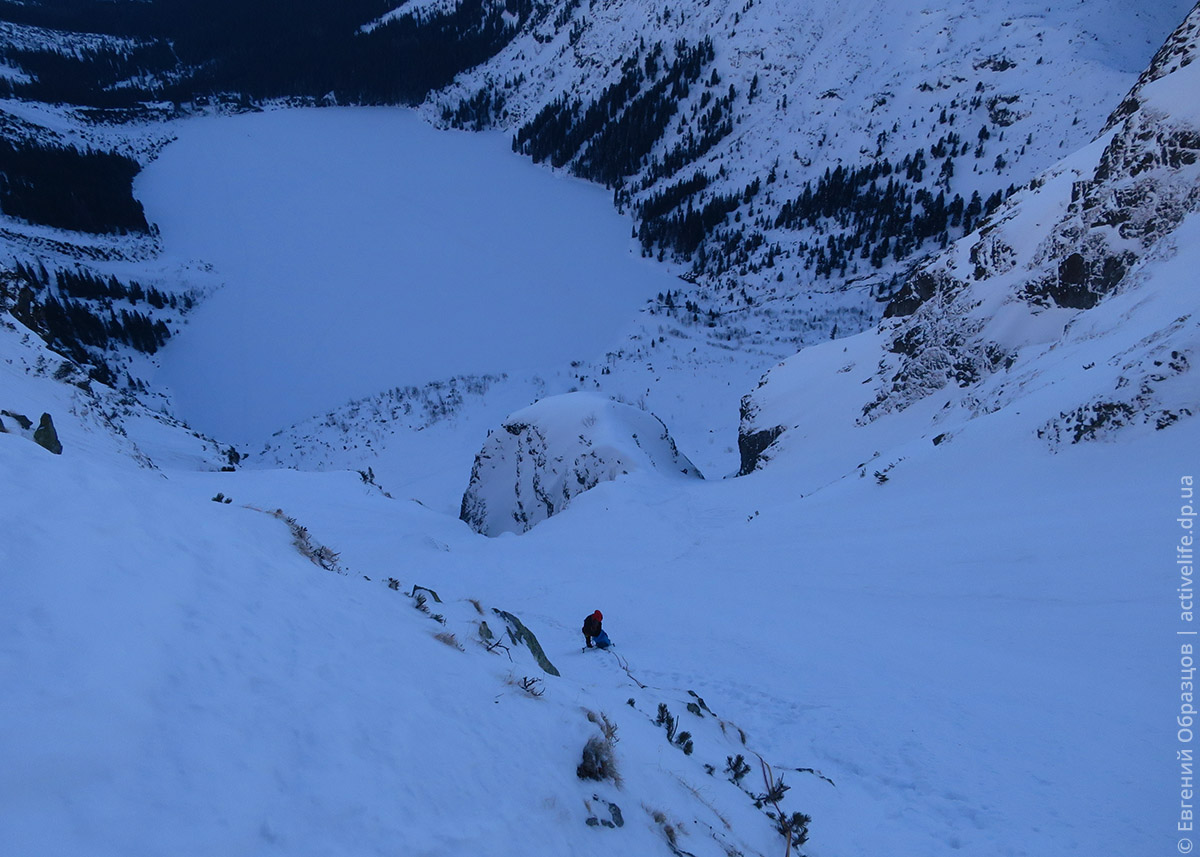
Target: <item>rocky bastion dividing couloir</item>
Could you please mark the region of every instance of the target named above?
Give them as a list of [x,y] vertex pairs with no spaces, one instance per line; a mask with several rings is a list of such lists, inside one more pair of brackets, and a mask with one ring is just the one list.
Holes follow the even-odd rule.
[[601,483],[638,471],[651,471],[669,477],[700,479],[703,475],[676,447],[664,424],[653,414],[594,393],[575,392],[546,398],[509,416],[498,431],[493,431],[476,457],[469,484],[463,498],[460,517],[479,533],[493,537],[505,532],[522,533],[567,507],[573,498]]

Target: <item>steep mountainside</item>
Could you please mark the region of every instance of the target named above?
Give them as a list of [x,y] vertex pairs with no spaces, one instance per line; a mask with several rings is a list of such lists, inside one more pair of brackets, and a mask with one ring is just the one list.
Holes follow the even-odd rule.
[[[1052,446],[1103,438],[1129,426],[1167,427],[1200,411],[1190,369],[1200,338],[1193,298],[1177,279],[1178,253],[1191,250],[1200,206],[1200,115],[1190,94],[1200,89],[1200,67],[1195,65],[1200,19],[1199,7],[1179,26],[1091,145],[1057,165],[1000,208],[978,231],[918,268],[889,305],[877,336],[884,349],[863,391],[858,423],[864,425],[933,397],[946,401],[936,417],[944,438],[956,421],[1019,405],[1030,395],[1055,385],[1062,397],[1035,431]],[[775,375],[787,377],[787,369],[774,373],[743,403],[743,470],[754,469],[767,447],[789,427],[769,405]],[[1084,354],[1074,367],[1066,354]]]
[[496,123],[514,133],[514,149],[613,187],[616,204],[633,209],[643,250],[686,261],[697,282],[675,298],[722,335],[762,327],[805,341],[794,328],[796,294],[854,287],[838,300],[870,309],[872,298],[887,298],[904,266],[969,232],[1012,191],[1091,138],[1188,4],[1158,3],[1133,10],[1111,3],[1048,7],[1032,3],[936,8],[916,3],[876,4],[758,0],[681,9],[667,2],[567,2],[552,15],[537,16],[495,57],[432,96],[431,112],[450,124],[481,127]]

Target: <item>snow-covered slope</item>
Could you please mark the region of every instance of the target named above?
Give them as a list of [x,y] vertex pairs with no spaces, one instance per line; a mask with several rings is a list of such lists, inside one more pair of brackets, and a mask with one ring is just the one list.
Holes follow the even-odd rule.
[[[885,458],[815,491],[806,469],[849,457],[855,450],[793,448],[761,472],[736,480],[662,479],[644,471],[595,487],[520,538],[483,539],[451,515],[387,496],[354,473],[198,469],[186,432],[131,421],[126,439],[86,417],[68,386],[5,365],[5,409],[52,413],[65,449],[56,457],[19,434],[0,434],[5,622],[0,628],[1,793],[0,842],[9,853],[371,853],[556,855],[566,853],[783,854],[783,841],[751,799],[764,790],[756,750],[788,784],[783,810],[810,814],[808,855],[1134,852],[1167,838],[1158,821],[1172,797],[1156,748],[1161,741],[1161,634],[1178,579],[1130,573],[1156,551],[1174,552],[1180,477],[1195,472],[1195,421],[1050,452],[1031,430],[1063,392],[1049,390],[1036,408],[1005,409],[970,423],[938,447],[919,435],[939,403],[925,401],[863,427]],[[603,733],[586,712],[617,726],[614,752],[621,783],[578,779],[584,744]],[[580,650],[579,621],[600,607],[621,658]],[[873,343],[858,337],[805,351],[812,380],[817,370]],[[303,557],[285,518],[337,554],[338,575]],[[813,388],[813,421],[846,438],[833,413],[853,414],[831,392]],[[557,677],[542,668],[497,608],[534,633]],[[154,450],[159,470],[140,468],[125,450],[130,442]],[[739,754],[752,769],[733,784]],[[658,706],[679,723],[669,737]],[[1119,311],[1119,295],[1092,312]]]
[[[616,848],[640,854],[666,850],[664,826],[686,820],[703,853],[722,854],[709,835],[741,850],[765,851],[772,839],[768,822],[732,783],[722,789],[742,797],[720,811],[707,808],[686,790],[705,776],[699,762],[671,747],[653,721],[659,700],[687,718],[687,694],[618,688],[616,662],[566,664],[565,634],[548,639],[543,624],[533,623],[567,677],[547,675],[524,647],[504,636],[512,620],[465,597],[479,594],[463,580],[451,590],[410,567],[435,535],[460,545],[459,528],[412,505],[390,510],[344,475],[324,479],[280,472],[246,483],[173,473],[170,479],[111,460],[98,460],[69,445],[60,459],[21,439],[0,434],[0,456],[8,482],[3,517],[21,530],[6,535],[4,587],[7,619],[0,635],[0,671],[5,683],[0,844],[10,854],[253,853],[325,854],[336,851],[449,855],[482,848],[499,855],[572,853],[596,837],[586,821],[623,819],[622,828],[604,831]],[[252,506],[287,495],[287,512],[302,515],[335,499],[347,509],[337,528],[323,518],[313,533],[355,544],[342,558],[356,574],[342,577],[313,565],[294,549],[285,522]],[[606,722],[615,724],[620,784],[577,778],[583,746]],[[407,559],[388,561],[381,543],[368,560],[343,529],[368,523]],[[709,720],[691,731],[734,752],[741,745]],[[441,589],[423,611],[409,594],[416,583]],[[209,502],[217,487],[239,496],[236,505]],[[597,672],[607,675],[603,700],[589,691]],[[391,574],[403,579],[402,591],[387,586]]]
[[[1189,370],[1199,342],[1194,298],[1181,275],[1193,264],[1200,196],[1200,118],[1186,94],[1200,90],[1200,73],[1193,64],[1200,13],[1195,9],[1170,39],[1095,142],[1056,166],[997,212],[983,228],[916,270],[887,309],[888,320],[839,364],[825,363],[822,374],[842,373],[839,386],[850,389],[858,423],[871,422],[934,396],[940,409],[928,428],[943,438],[961,421],[1011,406],[1031,410],[1028,399],[1043,402],[1044,415],[1036,433],[1053,445],[1100,438],[1129,425],[1165,428],[1196,413],[1200,404]],[[803,413],[809,395],[788,378],[808,377],[804,368],[777,369],[744,404],[742,434],[746,470]],[[794,359],[798,366],[816,358],[803,354]]]

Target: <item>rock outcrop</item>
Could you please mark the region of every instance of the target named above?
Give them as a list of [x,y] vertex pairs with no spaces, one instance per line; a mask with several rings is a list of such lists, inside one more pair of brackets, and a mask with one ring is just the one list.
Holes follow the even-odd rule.
[[58,455],[62,454],[63,447],[59,439],[51,417],[48,413],[42,413],[38,427],[34,432],[33,438],[35,442],[52,453]]
[[740,466],[737,476],[744,476],[756,470],[765,460],[764,456],[767,450],[785,430],[784,425],[769,425],[764,427],[759,424],[759,409],[753,394],[747,394],[741,401],[738,443],[740,459]]
[[573,498],[601,483],[635,471],[651,471],[682,478],[702,478],[696,467],[677,449],[665,426],[652,414],[593,393],[573,393],[547,398],[508,417],[498,431],[492,432],[475,460],[469,485],[463,497],[460,517],[479,533],[492,536],[506,532],[521,533],[566,508]]
[[53,454],[62,455],[63,447],[60,441],[52,419],[49,413],[43,413],[35,429],[33,421],[23,414],[8,410],[1,410],[0,416],[7,417],[13,421],[14,425],[13,430],[6,426],[4,422],[0,419],[0,433],[17,433],[29,440],[33,441]]

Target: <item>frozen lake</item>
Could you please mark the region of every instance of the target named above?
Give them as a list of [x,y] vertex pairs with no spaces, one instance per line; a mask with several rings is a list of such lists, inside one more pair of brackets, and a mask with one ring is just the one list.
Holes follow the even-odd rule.
[[677,284],[664,268],[639,257],[628,219],[615,213],[606,190],[550,171],[511,153],[506,135],[435,131],[407,109],[336,108],[200,118],[181,125],[178,137],[139,177],[135,188],[151,220],[159,225],[167,257],[211,262],[224,287],[202,304],[164,351],[157,383],[173,391],[179,413],[197,428],[227,440],[248,441],[366,394],[457,374],[544,369],[604,354],[646,299]]

